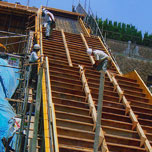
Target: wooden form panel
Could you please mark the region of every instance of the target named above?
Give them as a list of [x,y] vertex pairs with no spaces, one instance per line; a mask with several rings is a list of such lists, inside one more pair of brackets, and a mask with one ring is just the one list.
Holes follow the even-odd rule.
[[118,101],[120,102],[122,101],[124,105],[124,106],[126,109],[126,115],[129,114],[130,118],[131,119],[133,124],[132,129],[133,131],[136,127],[136,129],[139,135],[141,140],[140,145],[141,148],[144,145],[147,152],[151,152],[152,150],[152,149],[148,140],[141,126],[138,121],[137,116],[136,116],[131,108],[130,104],[129,103],[123,93],[123,92],[120,87],[117,81],[113,75],[111,75],[107,70],[107,74],[114,86],[117,86],[115,87],[118,93],[118,94],[122,96],[121,100]]
[[[83,66],[79,65],[80,70],[79,73],[80,71],[80,76],[82,81],[83,87],[86,95],[86,99],[84,100],[88,101],[90,110],[90,114],[92,117],[94,124],[94,130],[95,130],[97,118],[97,113],[94,103],[90,90],[88,84],[87,80],[85,76],[85,72],[83,68]],[[101,129],[103,128],[100,128],[99,139],[99,146],[101,146],[103,152],[109,152],[105,139],[103,130]]]
[[13,13],[23,13],[24,11],[24,14],[29,13],[36,13],[38,9],[39,8],[30,7],[22,5],[10,3],[6,2],[0,1],[0,11],[2,7],[3,8],[7,9],[8,12],[10,12],[10,10],[15,12]]
[[73,67],[72,62],[69,51],[66,40],[65,35],[63,29],[61,31],[64,45],[65,48],[68,61],[70,67]]
[[125,77],[130,78],[137,80],[137,81],[140,85],[140,86],[143,90],[143,91],[146,95],[146,97],[150,99],[149,101],[152,105],[152,94],[149,90],[144,82],[139,75],[135,69],[134,71],[124,75]]

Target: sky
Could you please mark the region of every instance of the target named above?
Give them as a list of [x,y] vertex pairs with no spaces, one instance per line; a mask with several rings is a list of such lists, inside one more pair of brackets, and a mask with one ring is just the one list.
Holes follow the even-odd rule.
[[[96,13],[98,17],[102,17],[104,19],[108,18],[110,20],[119,22],[123,22],[127,24],[131,24],[136,26],[137,29],[142,31],[142,33],[149,32],[147,33],[152,34],[152,8],[152,0],[90,0],[90,6],[95,15]],[[71,11],[72,5],[72,4],[77,5],[79,1],[84,7],[84,2],[85,0],[48,0],[48,7],[51,7],[66,10]],[[31,6],[40,7],[41,5],[46,6],[47,2],[47,0],[29,0],[29,5]],[[27,5],[28,0],[8,0],[8,2],[14,3],[15,1],[19,2],[23,5]],[[86,0],[87,4],[86,6],[87,9],[89,5],[89,0]]]

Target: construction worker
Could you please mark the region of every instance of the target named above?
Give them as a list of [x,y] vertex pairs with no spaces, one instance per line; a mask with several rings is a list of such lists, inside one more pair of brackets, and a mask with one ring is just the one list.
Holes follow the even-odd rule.
[[102,69],[105,73],[108,67],[109,68],[110,65],[111,67],[111,61],[109,56],[105,53],[103,52],[105,51],[99,50],[93,50],[90,48],[87,49],[87,54],[92,56],[96,56],[95,57],[96,60],[94,66],[93,64],[93,68],[97,70],[98,71],[102,71]]
[[45,34],[46,38],[48,39],[52,32],[53,28],[55,28],[55,19],[53,14],[49,11],[44,8],[42,10],[42,14],[43,20],[46,25],[46,29]]
[[29,60],[30,65],[31,63],[31,69],[32,67],[31,72],[29,83],[30,84],[33,86],[33,81],[32,80],[36,79],[35,82],[37,79],[37,63],[36,65],[37,62],[43,55],[38,56],[37,54],[40,49],[40,48],[39,44],[35,44],[33,48],[33,52],[32,50]]

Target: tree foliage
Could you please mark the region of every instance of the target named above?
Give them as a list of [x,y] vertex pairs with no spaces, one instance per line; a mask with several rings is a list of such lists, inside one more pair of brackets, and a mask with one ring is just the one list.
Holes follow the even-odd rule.
[[98,23],[100,29],[103,33],[104,36],[106,32],[106,37],[112,39],[124,41],[132,41],[132,42],[140,45],[144,45],[147,46],[152,47],[152,34],[148,34],[148,32],[147,32],[143,35],[142,36],[142,32],[136,28],[136,27],[131,24],[127,24],[115,21],[113,23],[112,21],[107,19],[103,20],[101,19],[103,18],[97,18],[96,16],[96,19]]

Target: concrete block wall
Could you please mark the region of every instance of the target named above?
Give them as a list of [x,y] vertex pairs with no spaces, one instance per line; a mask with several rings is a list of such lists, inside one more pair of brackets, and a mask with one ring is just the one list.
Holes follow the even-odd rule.
[[[152,77],[152,48],[150,48],[142,46],[138,46],[139,48],[139,55],[141,55],[137,58],[133,57],[129,57],[125,55],[124,55],[123,51],[127,48],[128,44],[127,42],[119,41],[115,40],[107,39],[107,41],[106,41],[108,45],[111,49],[114,56],[119,66],[122,73],[126,73],[130,72],[134,70],[136,70],[144,81],[146,83],[147,83],[147,79],[148,75],[151,75]],[[132,49],[136,46],[133,44],[131,44],[131,49]]]
[[151,62],[149,61],[136,59],[136,58],[127,57],[122,55],[114,54],[114,56],[122,72],[122,73],[126,73],[130,72],[134,70],[136,70],[144,81],[146,84],[147,80],[148,75],[152,75],[152,60]]
[[[106,42],[110,48],[111,48],[113,52],[122,53],[123,53],[123,51],[127,48],[128,44],[127,42],[120,41],[109,39],[107,39]],[[138,45],[139,49],[139,53],[140,57],[146,59],[151,60],[152,58],[152,48],[147,47]],[[135,45],[136,44],[131,44],[131,49],[134,49]]]

